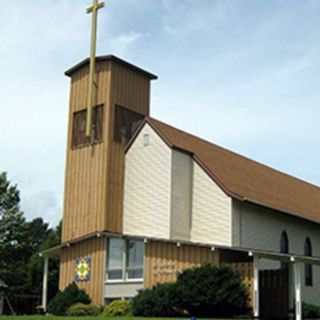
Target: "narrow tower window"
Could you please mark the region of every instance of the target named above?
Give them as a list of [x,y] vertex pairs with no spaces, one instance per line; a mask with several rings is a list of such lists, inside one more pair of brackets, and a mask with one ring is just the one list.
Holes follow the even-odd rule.
[[91,139],[86,136],[86,121],[87,109],[83,110],[73,113],[73,120],[72,143],[72,147],[78,147],[86,145],[92,142],[102,142],[103,114],[103,106],[101,105],[93,108],[92,127],[92,135]]
[[116,105],[115,108],[115,112],[114,135],[114,140],[121,143],[127,143],[141,122],[144,118],[144,116],[140,114],[123,107]]

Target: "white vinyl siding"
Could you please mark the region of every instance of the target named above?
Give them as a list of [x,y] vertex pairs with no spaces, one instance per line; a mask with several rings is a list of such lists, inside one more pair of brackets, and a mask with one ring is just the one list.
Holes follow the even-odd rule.
[[[171,157],[172,151],[147,123],[126,154],[125,167],[124,207],[123,232],[127,234],[163,238],[168,239],[170,235],[171,183]],[[148,145],[145,144],[145,136],[148,135]]]
[[172,182],[171,205],[171,239],[190,240],[191,216],[192,192],[193,161],[190,155],[174,150],[172,152]]
[[124,207],[123,230],[124,234],[153,237],[166,239],[187,240],[212,244],[231,245],[232,239],[231,199],[221,189],[193,159],[189,154],[170,148],[147,123],[137,137],[126,154],[125,167]]
[[197,163],[194,163],[193,180],[192,216],[191,241],[225,245],[231,245],[232,240],[231,233],[231,198],[226,195],[221,189],[207,174]]

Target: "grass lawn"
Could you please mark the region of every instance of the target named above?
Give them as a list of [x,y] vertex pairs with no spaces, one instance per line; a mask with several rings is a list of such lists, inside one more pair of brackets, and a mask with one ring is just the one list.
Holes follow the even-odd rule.
[[[107,317],[109,318],[101,317],[70,317],[44,316],[40,316],[34,315],[36,316],[0,316],[0,320],[53,320],[98,320],[102,319],[111,320],[160,320],[189,320],[189,318],[158,318],[136,317]],[[214,319],[217,320],[219,319]],[[222,319],[225,320],[227,319]]]
[[[181,320],[186,319],[184,320],[189,320],[189,318],[161,318],[133,317],[98,317],[72,317],[44,316],[39,316],[36,315],[32,316],[0,316],[0,320],[53,320],[100,320],[104,319],[109,320]],[[228,319],[224,319],[222,320],[226,320]],[[214,319],[217,320],[219,319]]]

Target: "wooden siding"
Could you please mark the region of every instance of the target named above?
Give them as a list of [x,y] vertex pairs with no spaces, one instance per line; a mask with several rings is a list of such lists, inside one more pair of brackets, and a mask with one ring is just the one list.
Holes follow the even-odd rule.
[[75,258],[91,258],[91,279],[87,282],[77,282],[77,285],[85,290],[90,296],[94,304],[99,305],[104,304],[104,278],[106,257],[105,238],[95,238],[83,241],[70,247],[62,248],[60,258],[60,277],[59,288],[63,289],[74,281],[75,263]]
[[182,244],[178,247],[177,244],[163,242],[149,241],[146,243],[145,256],[145,273],[144,277],[145,283],[145,287],[148,288],[152,287],[155,283],[171,282],[176,280],[177,273],[182,270],[208,262],[215,263],[213,264],[219,263],[219,251],[211,251],[211,248],[205,247],[194,246]]
[[[177,273],[185,269],[200,265],[207,262],[215,264],[223,263],[222,257],[229,255],[219,250],[212,251],[210,247],[204,247],[182,244],[178,247],[177,244],[157,241],[149,241],[146,243],[145,254],[145,267],[144,284],[145,288],[149,288],[158,283],[171,282],[176,281]],[[234,270],[238,272],[242,281],[246,287],[249,295],[248,302],[248,306],[251,307],[253,300],[253,263],[247,261],[232,263],[226,261]]]
[[73,120],[73,113],[86,108],[87,98],[88,72],[88,66],[84,66],[72,74],[71,83],[66,166],[62,241],[66,242],[93,232],[100,231],[122,232],[122,210],[124,170],[124,144],[113,142],[114,105],[118,104],[143,115],[149,115],[150,79],[144,75],[120,65],[112,61],[97,62],[97,89],[95,105],[101,104],[104,108],[103,115],[103,141],[95,145],[89,145],[76,148],[71,148]]
[[232,263],[230,264],[233,269],[238,272],[243,283],[247,289],[248,295],[249,295],[248,300],[248,306],[251,307],[253,306],[254,285],[253,270],[253,263],[251,262],[239,262],[237,263]]

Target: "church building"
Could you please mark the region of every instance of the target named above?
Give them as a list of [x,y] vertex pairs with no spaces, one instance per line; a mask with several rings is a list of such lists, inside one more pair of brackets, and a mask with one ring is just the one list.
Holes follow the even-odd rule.
[[87,96],[90,73],[90,59],[86,59],[64,72],[70,79],[70,94],[66,159],[62,241],[61,246],[42,252],[45,262],[43,293],[43,304],[46,309],[48,258],[60,255],[60,290],[73,282],[85,289],[96,305],[106,304],[115,299],[132,299],[140,289],[149,288],[158,283],[173,281],[181,270],[207,262],[215,264],[229,263],[240,275],[249,292],[249,303],[255,316],[287,316],[289,311],[295,307],[297,319],[301,319],[301,301],[320,305],[320,188],[316,186],[266,166],[167,124],[150,117],[150,92],[151,82],[157,79],[155,75],[112,55],[95,57],[95,89],[90,137],[86,134],[87,120]]
[[[85,135],[86,121],[86,96],[88,83],[89,59],[84,60],[65,72],[71,81],[65,184],[62,245],[42,253],[47,258],[54,255],[60,255],[60,289],[74,281],[88,292],[94,303],[98,305],[107,303],[115,299],[132,299],[139,289],[148,288],[159,282],[173,281],[180,270],[207,262],[215,263],[229,263],[239,272],[250,293],[250,303],[256,312],[268,312],[271,303],[281,297],[284,313],[289,311],[296,299],[320,305],[320,270],[316,266],[320,260],[320,188],[254,161],[150,117],[150,83],[156,76],[114,56],[96,57],[97,96],[93,114],[93,139],[89,140]],[[269,297],[266,283],[269,278],[275,279],[273,294]]]

